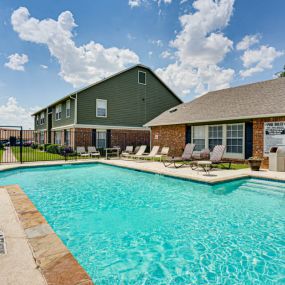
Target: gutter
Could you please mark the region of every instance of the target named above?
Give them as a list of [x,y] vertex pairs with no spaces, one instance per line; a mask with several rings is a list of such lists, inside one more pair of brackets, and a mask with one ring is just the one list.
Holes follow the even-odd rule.
[[70,95],[69,98],[73,100],[75,100],[74,115],[74,125],[78,124],[77,123],[77,98],[78,92],[77,94],[76,92],[75,97],[76,98],[72,97],[74,95]]

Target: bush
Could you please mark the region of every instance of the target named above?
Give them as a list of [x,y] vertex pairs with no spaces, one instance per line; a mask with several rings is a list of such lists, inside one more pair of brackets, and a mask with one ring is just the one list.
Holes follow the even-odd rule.
[[48,144],[44,144],[44,151],[47,151],[47,147],[52,144],[49,143]]
[[4,146],[1,142],[0,145],[0,150],[4,150]]
[[39,150],[43,151],[44,149],[44,145],[39,145],[38,148]]
[[46,151],[49,153],[58,154],[60,153],[59,148],[60,146],[56,144],[51,144],[46,147]]
[[34,143],[32,143],[31,146],[32,149],[37,149],[38,148],[38,144]]
[[58,148],[58,152],[59,154],[64,156],[65,155],[73,155],[74,153],[73,149],[70,147],[63,146],[59,146]]

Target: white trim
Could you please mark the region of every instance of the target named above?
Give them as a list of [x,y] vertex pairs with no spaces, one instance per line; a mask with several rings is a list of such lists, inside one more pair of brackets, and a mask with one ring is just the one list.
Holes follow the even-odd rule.
[[[139,70],[138,71],[138,84],[145,85],[147,85],[147,73],[145,71]],[[139,82],[139,75],[140,73],[144,73],[145,75],[145,83],[143,83]]]
[[[62,117],[62,104],[60,103],[61,104],[57,104],[55,107],[55,121],[60,121]],[[60,118],[57,118],[57,114],[60,114]],[[61,109],[60,110],[60,112],[57,111],[57,108]]]
[[[70,118],[71,116],[71,101],[69,98],[68,100],[66,100],[65,104],[66,108],[65,109],[66,113],[65,111],[66,115],[65,113],[66,117],[66,118]],[[67,103],[69,103],[69,108],[67,108]],[[67,114],[67,110],[69,110],[69,115]]]
[[66,125],[52,128],[52,130],[58,130],[70,128],[81,128],[98,129],[115,129],[132,130],[144,130],[149,131],[150,129],[151,128],[144,127],[140,127],[122,126],[116,126],[102,125],[76,124],[68,124],[70,125]]
[[[107,118],[108,110],[108,101],[105,99],[96,99],[96,113],[96,117],[101,118]],[[98,111],[98,107],[97,106],[98,106],[98,102],[102,102],[106,103],[106,115],[104,116],[99,116],[97,112]]]

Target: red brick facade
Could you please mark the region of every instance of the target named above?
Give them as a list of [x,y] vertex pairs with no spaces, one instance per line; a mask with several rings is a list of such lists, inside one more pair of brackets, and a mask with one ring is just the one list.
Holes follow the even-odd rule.
[[[253,156],[259,157],[261,158],[263,157],[264,147],[264,123],[267,122],[285,121],[285,117],[276,117],[274,118],[267,118],[257,119],[253,119]],[[264,168],[268,168],[268,157],[265,157],[262,165]]]
[[115,146],[119,146],[122,148],[120,149],[125,149],[127,145],[137,146],[140,145],[145,145],[149,146],[150,144],[150,131],[144,130],[111,130],[110,145],[111,147]]
[[152,146],[157,145],[161,147],[166,146],[170,147],[170,151],[169,154],[171,156],[180,156],[182,153],[185,146],[186,136],[186,125],[167,125],[169,126],[164,126],[152,127],[151,137],[152,145]]

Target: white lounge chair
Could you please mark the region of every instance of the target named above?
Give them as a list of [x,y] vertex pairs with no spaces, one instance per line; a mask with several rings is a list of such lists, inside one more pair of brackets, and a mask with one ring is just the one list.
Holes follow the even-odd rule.
[[160,159],[160,162],[163,158],[167,157],[170,149],[169,147],[162,147],[160,154],[157,154],[155,157]]
[[158,146],[153,146],[153,147],[150,153],[148,154],[137,156],[137,158],[142,159],[154,159],[158,153],[160,147]]
[[123,157],[128,156],[133,153],[133,146],[126,146],[126,150],[121,153],[122,158]]
[[89,153],[87,153],[85,147],[77,147],[76,151],[77,153],[77,155],[84,157],[90,156],[89,155]]
[[88,146],[88,154],[92,157],[98,157],[99,159],[100,155],[100,152],[96,150],[96,147],[94,146]]
[[133,155],[129,155],[128,158],[130,158],[135,159],[140,157],[144,154],[147,147],[146,145],[141,145],[138,151]]

